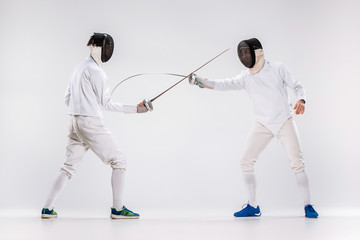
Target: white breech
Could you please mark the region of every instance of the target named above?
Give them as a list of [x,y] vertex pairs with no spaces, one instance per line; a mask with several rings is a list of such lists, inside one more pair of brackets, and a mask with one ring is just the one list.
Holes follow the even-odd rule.
[[80,116],[71,116],[69,127],[68,141],[66,149],[66,153],[67,159],[64,165],[61,169],[67,174],[69,178],[73,177],[76,173],[77,167],[82,160],[89,147],[105,164],[109,164],[114,169],[121,169],[124,173],[126,169],[126,159],[122,151],[118,145],[112,134],[104,125],[100,118],[96,117]]
[[[299,136],[297,128],[295,122],[293,118],[289,118],[284,124],[280,130],[277,137],[282,144],[284,148],[291,167],[295,173],[303,171],[305,167],[302,155]],[[259,155],[265,148],[268,144],[274,137],[274,134],[270,130],[260,123],[256,122],[254,127],[248,139],[246,147],[243,156],[241,160],[241,165],[242,171],[247,172],[253,171],[254,167]]]

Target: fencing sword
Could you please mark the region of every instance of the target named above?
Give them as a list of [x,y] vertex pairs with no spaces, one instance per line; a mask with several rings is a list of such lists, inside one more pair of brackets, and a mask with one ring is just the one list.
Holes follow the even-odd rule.
[[208,64],[226,52],[231,48],[228,48],[217,55],[199,67],[187,75],[185,76],[180,80],[162,92],[150,100],[148,99],[144,99],[143,102],[144,106],[146,107],[148,111],[152,111],[153,109],[153,107],[152,102],[154,101],[161,96],[180,83],[184,80],[191,76],[194,73]]
[[173,76],[182,77],[186,77],[185,75],[174,73],[138,73],[140,74],[136,74],[128,77],[120,81],[113,89],[110,95],[110,99],[116,89],[124,82],[132,78],[141,76],[146,75],[164,75]]

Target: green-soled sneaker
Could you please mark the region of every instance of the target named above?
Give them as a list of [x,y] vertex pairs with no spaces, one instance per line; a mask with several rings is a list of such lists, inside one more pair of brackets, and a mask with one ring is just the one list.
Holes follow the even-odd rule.
[[57,213],[53,210],[55,209],[50,210],[47,208],[43,208],[42,211],[41,217],[42,219],[46,219],[57,218]]
[[137,219],[139,218],[139,214],[137,213],[135,213],[128,209],[124,206],[123,206],[122,210],[118,211],[114,208],[111,208],[111,213],[110,217],[113,219]]

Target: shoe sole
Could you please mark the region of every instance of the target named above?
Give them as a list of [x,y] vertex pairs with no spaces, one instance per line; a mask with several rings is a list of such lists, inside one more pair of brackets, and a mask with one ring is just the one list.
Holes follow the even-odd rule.
[[112,219],[137,219],[140,217],[138,216],[129,216],[117,215],[111,214],[110,217]]
[[259,217],[262,215],[258,215],[244,216],[235,216],[234,214],[234,217],[239,218],[244,218],[251,217],[249,218],[254,217]]
[[261,211],[260,213],[252,215],[242,216],[237,216],[234,214],[233,216],[238,218],[241,217],[239,218],[244,217],[260,217],[262,215]]
[[41,217],[43,219],[48,219],[57,218],[57,215],[42,214]]

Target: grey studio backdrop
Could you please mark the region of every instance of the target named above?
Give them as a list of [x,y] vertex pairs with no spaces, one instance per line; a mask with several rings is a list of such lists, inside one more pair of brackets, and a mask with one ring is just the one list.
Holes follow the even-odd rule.
[[[305,115],[295,117],[300,133],[312,195],[312,200],[321,215],[360,214],[359,169],[359,124],[358,95],[360,84],[358,75],[360,31],[360,2],[355,0],[335,1],[265,1],[196,1],[192,0],[172,1],[70,1],[18,0],[10,1],[0,0],[0,92],[0,155],[0,215],[23,215],[38,216],[60,167],[65,159],[65,147],[68,123],[67,108],[62,100],[72,69],[89,54],[86,44],[91,34],[98,31],[110,33],[115,41],[115,51],[111,60],[103,67],[108,76],[111,89],[121,80],[133,74],[145,72],[169,72],[187,74],[226,48],[231,50],[199,71],[200,76],[215,78],[232,77],[244,69],[237,57],[236,48],[240,40],[257,36],[263,44],[266,60],[284,62],[305,87],[308,95]],[[154,102],[154,111],[146,114],[128,114],[108,112],[104,113],[104,122],[112,131],[127,156],[128,162],[125,196],[126,206],[146,216],[185,216],[230,215],[248,201],[239,163],[246,139],[255,119],[250,100],[245,91],[220,92],[191,86],[185,81]],[[280,143],[275,138],[261,155],[256,167],[258,186],[258,200],[264,215],[279,214],[303,215],[303,203],[294,178]],[[56,208],[62,216],[107,216],[112,202],[110,179],[112,170],[89,151],[81,165],[75,178],[70,181],[57,201]],[[113,101],[136,104],[146,98],[151,98],[180,79],[175,77],[155,76],[145,76],[129,80],[115,91]],[[289,91],[294,103],[293,93]]]

